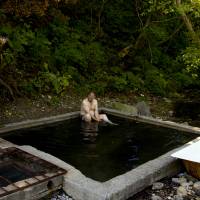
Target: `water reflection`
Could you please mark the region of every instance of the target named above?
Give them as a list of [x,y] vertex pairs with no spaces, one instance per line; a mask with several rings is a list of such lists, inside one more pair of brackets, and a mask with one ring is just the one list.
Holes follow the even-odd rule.
[[137,166],[139,160],[138,149],[139,151],[139,146],[137,141],[133,136],[132,138],[128,138],[127,142],[126,146],[127,144],[127,151],[128,149],[127,158],[127,167],[131,169],[135,167],[136,166]]
[[95,142],[98,135],[99,127],[98,128],[99,124],[98,122],[88,122],[82,121],[81,124],[81,128],[80,132],[83,136],[83,140],[87,142],[93,142],[91,143]]

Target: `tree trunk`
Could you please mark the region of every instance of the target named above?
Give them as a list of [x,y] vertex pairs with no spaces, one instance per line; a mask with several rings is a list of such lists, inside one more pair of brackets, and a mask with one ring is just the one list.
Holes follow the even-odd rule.
[[143,27],[141,32],[137,38],[136,43],[135,41],[134,49],[137,50],[140,48],[142,48],[141,44],[144,38],[145,34],[145,27],[146,29],[149,25],[151,21],[151,14],[147,19],[146,23],[145,23],[144,27]]
[[13,99],[14,99],[14,95],[12,90],[11,87],[0,78],[0,84],[4,86],[4,87],[8,89],[9,92]]
[[176,2],[177,8],[178,8],[181,15],[181,17],[183,21],[191,36],[192,40],[200,46],[200,39],[194,30],[193,27],[192,23],[189,18],[183,10],[179,9],[180,7],[181,9],[181,0],[176,0]]

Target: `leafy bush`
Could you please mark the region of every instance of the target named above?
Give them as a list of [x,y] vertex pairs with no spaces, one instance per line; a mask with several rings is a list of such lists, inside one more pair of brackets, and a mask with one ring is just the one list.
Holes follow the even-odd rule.
[[194,47],[187,47],[184,51],[182,57],[182,59],[185,65],[186,65],[186,69],[189,74],[194,78],[198,78],[200,73],[200,48]]
[[193,84],[194,82],[194,81],[188,73],[184,70],[181,71],[183,72],[178,72],[173,75],[174,81],[175,79],[174,83],[175,81],[174,87],[176,87],[178,91],[182,90],[187,87]]
[[[180,20],[177,20],[177,13],[174,12],[174,4],[170,1],[158,1],[156,5],[154,1],[143,1],[121,0],[103,1],[97,0],[91,1],[87,0],[74,4],[66,4],[62,1],[56,5],[54,1],[45,1],[50,3],[44,7],[40,7],[44,2],[34,0],[32,8],[30,2],[19,7],[9,4],[10,0],[6,4],[0,3],[0,36],[7,37],[8,41],[5,46],[0,46],[0,78],[6,82],[15,93],[45,93],[52,92],[59,94],[68,87],[72,88],[80,93],[87,92],[94,89],[98,94],[103,94],[110,91],[121,92],[127,92],[131,91],[136,92],[150,92],[156,95],[167,95],[178,91],[182,91],[186,87],[199,84],[200,64],[200,52],[199,47],[194,46],[188,38],[187,30],[181,24]],[[199,29],[198,23],[197,0],[195,0],[195,4],[193,4],[187,14],[191,14],[191,19],[195,21],[194,25],[197,30]],[[9,91],[1,85],[2,93],[6,93]],[[196,11],[192,15],[191,11]],[[124,56],[120,56],[122,51]]]
[[42,93],[46,93],[53,92],[57,94],[59,94],[64,91],[69,84],[69,81],[71,77],[67,74],[62,74],[62,75],[58,73],[56,74],[49,72],[40,72],[36,78],[31,80],[30,82],[23,85],[25,91],[30,92],[34,92],[35,89],[38,93],[38,91]]
[[165,79],[163,74],[159,71],[155,69],[150,69],[152,70],[148,70],[145,75],[145,85],[147,89],[151,92],[156,95],[160,95],[162,96],[166,95],[167,84],[168,84],[166,79]]

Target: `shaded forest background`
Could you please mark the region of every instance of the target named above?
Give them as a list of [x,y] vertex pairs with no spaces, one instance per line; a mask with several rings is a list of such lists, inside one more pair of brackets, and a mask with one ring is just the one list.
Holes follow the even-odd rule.
[[139,93],[143,92],[159,96],[171,96],[175,97],[187,90],[200,88],[200,82],[199,78],[200,72],[200,0],[194,0],[172,0],[66,0],[0,0],[0,96],[11,99],[17,96],[29,96],[53,93],[59,95],[71,91],[79,93],[84,93],[90,90],[94,90],[99,94],[104,94],[108,92]]

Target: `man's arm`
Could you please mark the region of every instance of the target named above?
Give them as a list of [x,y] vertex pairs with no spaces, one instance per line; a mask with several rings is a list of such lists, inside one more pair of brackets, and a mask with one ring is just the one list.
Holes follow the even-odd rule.
[[95,104],[94,116],[96,119],[96,121],[100,121],[100,119],[98,109],[98,101],[96,99]]
[[83,113],[80,113],[84,115],[85,114],[90,114],[90,110],[88,104],[83,100],[81,107],[81,112]]

